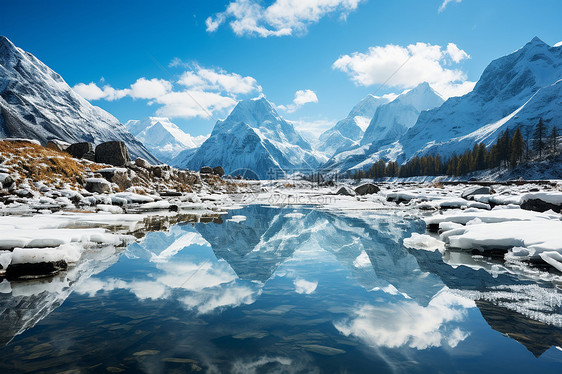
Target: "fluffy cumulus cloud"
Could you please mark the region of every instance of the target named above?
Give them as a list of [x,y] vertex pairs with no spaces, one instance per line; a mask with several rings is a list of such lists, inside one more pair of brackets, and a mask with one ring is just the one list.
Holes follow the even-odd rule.
[[453,3],[459,3],[463,0],[444,0],[442,4],[440,6],[438,10],[439,13],[443,12],[447,6],[448,4]]
[[208,32],[215,32],[223,23],[228,23],[237,36],[247,35],[260,37],[285,36],[305,33],[309,25],[317,22],[323,17],[329,14],[336,13],[345,18],[348,13],[356,9],[362,0],[276,0],[268,6],[263,6],[260,0],[234,0],[229,3],[225,11],[208,18],[206,24]]
[[191,89],[202,90],[210,90],[223,91],[235,94],[248,94],[254,92],[261,92],[262,89],[254,78],[249,76],[244,77],[235,73],[229,73],[221,69],[210,69],[201,67],[196,65],[193,71],[187,71],[183,74],[178,82],[180,84]]
[[229,109],[236,105],[240,95],[261,94],[262,89],[254,78],[224,71],[219,68],[205,68],[198,65],[190,66],[175,58],[169,66],[174,67],[191,67],[179,75],[179,80],[175,81],[141,78],[137,80],[127,88],[116,89],[107,84],[101,87],[93,82],[88,84],[80,83],[72,87],[75,91],[87,100],[104,100],[113,101],[128,97],[135,99],[147,100],[147,104],[152,105],[157,104],[156,115],[172,118],[183,118],[188,119],[197,117],[206,118],[212,117],[214,113]]
[[300,90],[296,91],[295,96],[292,103],[288,105],[281,105],[277,106],[278,109],[286,111],[290,113],[294,112],[304,105],[308,103],[318,103],[318,99],[316,93],[309,89],[304,90]]
[[423,82],[427,82],[444,97],[459,96],[465,94],[473,89],[475,82],[468,81],[465,73],[454,65],[470,58],[468,54],[451,42],[444,48],[440,46],[421,42],[407,46],[391,45],[370,47],[366,53],[357,52],[347,55],[343,55],[334,62],[332,68],[347,73],[354,83],[361,86],[379,85],[383,84],[390,87],[403,88],[412,88]]

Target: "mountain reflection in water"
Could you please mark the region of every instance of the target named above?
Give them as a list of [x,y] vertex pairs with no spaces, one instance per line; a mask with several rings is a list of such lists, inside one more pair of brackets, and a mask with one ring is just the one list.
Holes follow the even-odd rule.
[[527,371],[556,372],[562,361],[562,339],[560,299],[556,288],[508,273],[496,274],[494,264],[482,260],[475,266],[472,256],[445,254],[445,262],[439,252],[407,250],[401,240],[425,229],[422,222],[399,212],[365,212],[352,216],[304,208],[290,209],[250,206],[230,213],[245,216],[246,220],[223,219],[221,223],[176,224],[167,231],[152,232],[120,254],[110,251],[49,280],[33,283],[0,283],[0,328],[3,347],[0,369],[14,372],[37,371],[56,372],[78,367],[86,371],[135,372],[204,371],[215,372],[444,372],[461,371],[468,372]]

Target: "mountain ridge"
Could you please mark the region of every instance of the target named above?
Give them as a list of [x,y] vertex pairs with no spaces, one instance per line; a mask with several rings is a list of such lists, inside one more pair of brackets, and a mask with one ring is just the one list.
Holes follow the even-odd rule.
[[107,141],[120,140],[126,144],[132,157],[142,157],[152,163],[159,163],[158,159],[151,154],[116,118],[98,107],[94,106],[73,91],[60,75],[52,70],[33,55],[17,47],[7,38],[3,36],[0,39],[0,138],[13,137],[37,139],[43,144],[55,139],[71,143],[87,141],[97,144]]

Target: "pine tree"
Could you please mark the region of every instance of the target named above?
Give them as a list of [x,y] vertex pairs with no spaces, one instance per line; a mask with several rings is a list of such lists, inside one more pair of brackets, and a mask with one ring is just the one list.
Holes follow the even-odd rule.
[[545,139],[546,127],[544,123],[543,122],[542,118],[540,118],[539,123],[536,125],[535,130],[533,135],[534,137],[533,148],[539,155],[539,160],[542,160],[542,154],[544,150],[545,146]]
[[521,133],[520,128],[517,128],[511,140],[511,146],[510,144],[511,152],[510,163],[512,167],[516,167],[517,163],[521,161],[523,155],[525,144]]
[[554,125],[548,139],[548,146],[550,153],[555,157],[558,153],[558,135],[559,137],[558,131],[556,126]]

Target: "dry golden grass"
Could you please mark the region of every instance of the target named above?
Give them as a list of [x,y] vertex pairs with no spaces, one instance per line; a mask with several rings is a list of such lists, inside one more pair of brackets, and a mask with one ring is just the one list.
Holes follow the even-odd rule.
[[[20,175],[20,179],[24,178],[28,178],[34,181],[43,181],[47,183],[54,183],[60,181],[59,185],[66,183],[76,186],[82,181],[83,173],[92,167],[84,162],[74,159],[67,153],[51,149],[38,145],[26,142],[0,141],[0,153],[6,160],[3,165],[12,171]],[[103,167],[102,165],[92,164],[96,170]]]

